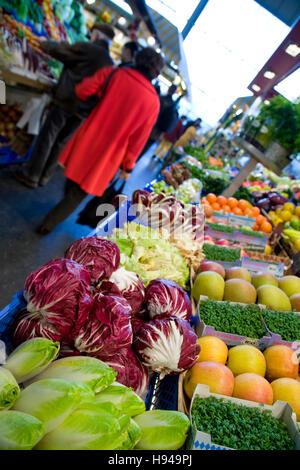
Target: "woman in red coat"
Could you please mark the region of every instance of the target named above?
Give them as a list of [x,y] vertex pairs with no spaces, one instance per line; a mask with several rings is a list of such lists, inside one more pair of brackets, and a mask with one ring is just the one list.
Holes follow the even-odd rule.
[[114,67],[107,67],[99,70],[92,76],[86,78],[76,86],[76,94],[83,101],[96,94],[102,99],[99,103],[73,136],[60,155],[59,160],[65,167],[65,174],[68,179],[68,190],[63,200],[48,213],[39,229],[42,234],[48,233],[71,213],[73,212],[87,194],[101,196],[117,172],[121,167],[120,178],[127,180],[132,169],[147,140],[156,121],[159,111],[159,97],[150,81],[158,76],[164,64],[162,57],[151,48],[145,48],[137,53],[135,59],[135,66],[131,68],[121,68],[114,71]]

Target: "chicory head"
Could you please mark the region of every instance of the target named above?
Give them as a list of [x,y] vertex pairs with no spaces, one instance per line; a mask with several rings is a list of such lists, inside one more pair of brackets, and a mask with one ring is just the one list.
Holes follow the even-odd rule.
[[130,416],[134,416],[141,413],[145,411],[145,404],[143,400],[129,387],[116,383],[114,383],[101,392],[95,395],[95,402],[111,402],[116,406],[120,413],[126,415]]
[[20,392],[19,386],[11,372],[0,366],[0,410],[5,409],[11,408],[19,396]]
[[33,416],[22,412],[11,410],[4,410],[0,412],[0,450],[29,450],[33,448],[42,437],[44,434],[45,428],[45,424]]

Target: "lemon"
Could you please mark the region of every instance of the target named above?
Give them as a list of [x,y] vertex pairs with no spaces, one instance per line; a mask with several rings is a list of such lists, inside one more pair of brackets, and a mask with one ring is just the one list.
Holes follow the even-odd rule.
[[293,214],[288,210],[283,210],[280,215],[280,218],[284,221],[289,221],[291,218]]
[[282,208],[278,208],[276,211],[276,215],[278,215],[278,217],[281,213],[282,212]]
[[295,208],[294,204],[293,204],[289,202],[288,202],[284,204],[283,207],[283,211],[288,211],[292,213],[293,215]]
[[283,221],[281,218],[277,217],[277,219],[273,224],[275,227],[280,223],[284,222]]
[[271,219],[273,216],[276,216],[276,212],[274,211],[270,211],[268,214]]
[[298,251],[300,251],[300,238],[296,240],[293,244],[294,248]]
[[298,215],[296,216],[300,217],[300,206],[297,206],[295,209],[295,215]]
[[268,255],[272,253],[272,249],[270,245],[266,245],[265,249],[264,250],[264,254],[267,254]]

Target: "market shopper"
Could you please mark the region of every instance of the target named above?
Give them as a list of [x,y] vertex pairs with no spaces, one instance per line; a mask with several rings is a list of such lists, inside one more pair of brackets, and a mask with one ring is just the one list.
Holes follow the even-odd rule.
[[57,166],[58,156],[72,135],[82,122],[89,114],[97,102],[94,96],[82,103],[75,94],[75,85],[82,81],[85,77],[92,76],[98,69],[114,65],[109,52],[109,44],[114,36],[114,31],[111,26],[97,22],[92,29],[90,42],[78,42],[72,45],[64,42],[60,43],[52,41],[41,41],[41,48],[45,52],[63,63],[64,67],[57,84],[53,90],[53,99],[44,124],[35,142],[29,163],[23,170],[16,171],[14,175],[16,179],[28,187],[35,188],[39,185],[44,186],[49,181]]
[[195,119],[197,120],[191,120],[187,121],[186,125],[185,126],[185,130],[187,130],[190,126],[194,126],[199,124],[201,126],[202,119],[200,118]]
[[124,67],[124,66],[128,67],[133,66],[134,62],[134,59],[136,54],[140,48],[137,42],[133,41],[127,41],[129,42],[125,43],[122,49],[121,58],[121,62],[118,67]]
[[75,210],[87,194],[101,196],[121,166],[119,178],[127,180],[144,145],[148,138],[159,113],[159,99],[151,81],[157,77],[164,64],[162,57],[153,48],[145,48],[137,53],[135,59],[135,66],[131,68],[124,67],[116,69],[112,67],[107,67],[98,71],[91,77],[86,78],[76,86],[76,93],[80,99],[85,100],[97,92],[100,96],[99,87],[106,83],[106,89],[99,103],[67,144],[59,158],[60,163],[65,166],[65,174],[68,179],[65,196],[62,201],[48,213],[39,229],[40,233],[45,234],[49,232]]
[[195,139],[197,136],[197,131],[200,127],[200,124],[195,124],[193,125],[188,127],[179,139],[175,142],[174,147],[175,148],[184,147],[191,143],[191,141]]
[[171,132],[167,133],[165,133],[161,139],[160,143],[156,149],[153,156],[154,158],[158,157],[159,159],[163,159],[167,153],[175,143],[182,135],[183,134],[185,129],[184,124],[187,118],[183,115],[178,121],[175,127]]

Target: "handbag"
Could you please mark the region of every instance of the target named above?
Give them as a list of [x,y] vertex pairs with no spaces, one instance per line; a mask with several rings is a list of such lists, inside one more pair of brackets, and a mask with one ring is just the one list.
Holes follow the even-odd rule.
[[116,195],[121,193],[125,185],[126,181],[115,177],[105,191],[102,196],[96,196],[91,199],[87,204],[84,209],[80,212],[78,216],[77,223],[83,225],[87,225],[93,228],[96,228],[99,222],[107,217],[109,215],[98,216],[96,215],[97,209],[100,204],[106,204],[111,203],[112,200]]

